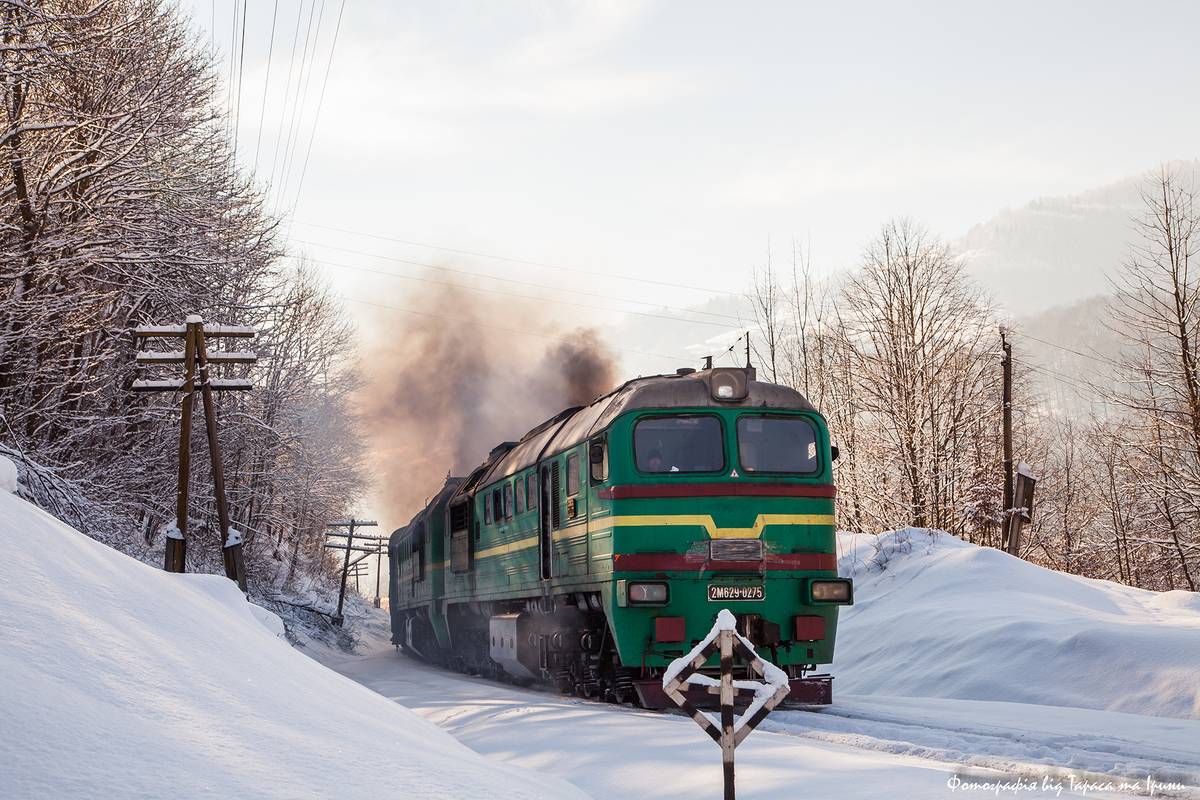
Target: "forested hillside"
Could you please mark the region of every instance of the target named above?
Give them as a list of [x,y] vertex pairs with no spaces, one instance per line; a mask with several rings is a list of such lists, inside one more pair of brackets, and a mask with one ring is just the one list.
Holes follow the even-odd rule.
[[[135,341],[130,331],[140,323],[178,323],[191,312],[215,322],[253,325],[258,331],[252,393],[223,393],[218,400],[233,526],[243,532],[251,593],[268,596],[322,577],[321,536],[313,536],[332,515],[345,513],[363,485],[352,457],[357,438],[347,396],[354,387],[351,325],[320,279],[306,269],[285,266],[277,220],[266,212],[262,191],[237,167],[228,117],[220,110],[216,67],[176,5],[165,0],[110,0],[103,3],[57,1],[1,4],[0,91],[3,95],[0,243],[0,439],[5,454],[22,464],[23,491],[62,519],[108,544],[148,561],[162,561],[162,525],[174,519],[179,394],[133,395]],[[193,459],[190,571],[218,571],[221,559],[205,456]],[[192,450],[207,453],[201,426]]]
[[[972,274],[973,252],[959,253],[934,234],[905,218],[886,223],[849,275],[819,280],[800,252],[792,264],[769,263],[757,269],[751,291],[757,328],[755,349],[761,373],[801,390],[826,414],[842,454],[837,473],[839,524],[845,530],[879,532],[907,526],[945,529],[976,543],[999,546],[1005,512],[1001,393],[1002,331],[1014,351],[1014,460],[1028,462],[1039,476],[1033,522],[1020,550],[1022,556],[1046,566],[1147,588],[1195,590],[1200,579],[1200,274],[1200,204],[1191,165],[1166,165],[1136,182],[1137,205],[1122,223],[1134,236],[1127,255],[1113,267],[1113,296],[1081,302],[1073,315],[1044,315],[1016,323],[997,308]],[[1066,329],[1074,331],[1080,340],[1052,341]]]

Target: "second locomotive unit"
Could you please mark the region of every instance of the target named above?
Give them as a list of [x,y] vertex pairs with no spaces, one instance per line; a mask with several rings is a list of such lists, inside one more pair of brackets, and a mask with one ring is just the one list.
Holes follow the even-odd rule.
[[707,634],[719,609],[729,608],[761,654],[790,672],[793,699],[810,704],[831,702],[831,678],[813,672],[833,659],[838,606],[853,602],[851,581],[837,577],[834,535],[833,457],[826,421],[803,396],[791,389],[756,380],[753,368],[721,368],[636,379],[585,406],[567,409],[528,432],[520,441],[501,444],[466,478],[450,478],[433,500],[389,540],[392,641],[424,660],[487,676],[552,683],[565,692],[657,707],[665,703],[657,675]]

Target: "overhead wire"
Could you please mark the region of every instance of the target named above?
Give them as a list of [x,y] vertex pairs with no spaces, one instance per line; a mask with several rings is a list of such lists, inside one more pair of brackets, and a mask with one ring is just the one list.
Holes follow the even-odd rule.
[[691,320],[647,312],[593,305],[494,289],[475,287],[453,282],[400,274],[398,273],[319,259],[312,259],[319,264],[377,274],[400,279],[453,288],[478,293],[518,298],[582,308],[626,314],[689,324],[707,325],[727,330],[733,327],[728,324],[703,320]]
[[225,95],[225,108],[227,121],[232,119],[233,107],[233,100],[235,80],[237,34],[238,24],[237,4],[238,0],[231,0],[231,9],[232,23],[229,53],[229,70]]
[[736,322],[740,327],[743,323],[742,316],[669,306],[651,301],[561,287],[547,287],[545,283],[503,277],[487,273],[437,265],[431,263],[389,256],[292,237],[291,241],[306,245],[384,260],[441,271],[543,289],[551,288],[555,291],[641,305],[683,313],[715,317]]
[[663,281],[603,271],[589,270],[516,257],[494,254],[481,251],[450,247],[394,237],[300,220],[295,220],[296,224],[401,244],[490,259],[612,279],[613,278],[652,285],[705,292],[711,294],[730,294],[729,290],[667,281]]
[[329,54],[311,131],[293,202],[288,214],[289,218],[293,214],[300,200],[314,141],[315,140],[327,86],[332,65],[345,6],[345,0],[341,0]]
[[300,28],[305,0],[299,0],[292,46],[290,51],[288,71],[285,80],[285,89],[281,109],[279,125],[277,129],[275,148],[273,149],[271,170],[268,177],[269,192],[273,190],[277,165],[283,140],[283,135],[288,108],[288,100],[290,93]]
[[271,26],[265,81],[257,135],[254,159],[251,174],[256,173],[261,146],[263,127],[269,94],[270,78],[273,54],[273,45],[276,28],[279,0],[274,0],[273,12]]
[[319,46],[325,0],[320,0],[320,6],[312,38],[312,46],[309,53],[307,69],[302,65],[303,87],[300,93],[300,102],[297,107],[298,111],[288,142],[285,146],[284,163],[279,199],[281,209],[288,193],[288,189],[293,171],[295,152],[301,138],[300,132],[304,124],[305,111],[308,101],[310,84]]
[[1053,348],[1101,363],[1120,368],[1122,365],[1112,360],[1096,354],[1090,354],[1053,342],[1052,342],[1015,329],[1012,333]]
[[[233,117],[234,128],[233,133],[233,157],[236,162],[240,121],[240,113],[244,66],[246,24],[247,6],[248,0],[242,0],[242,15],[240,29],[240,42],[237,57],[237,83],[235,105]],[[236,17],[237,10],[235,1],[234,12]]]
[[280,188],[275,189],[275,209],[279,208],[282,198],[282,185],[287,174],[288,154],[293,132],[297,123],[297,113],[301,105],[301,88],[304,82],[305,64],[308,60],[309,45],[312,38],[313,26],[313,16],[316,9],[317,0],[312,0],[309,9],[309,15],[306,23],[304,44],[300,60],[299,71],[296,77],[296,90],[293,100],[291,118],[287,128],[287,134],[283,140],[283,159],[279,176],[279,182]]
[[[560,337],[556,335],[481,323],[452,316],[417,310],[340,295],[340,299],[349,302],[421,316],[451,321],[461,325],[483,328],[539,338],[553,341],[557,341]],[[668,360],[679,363],[690,360],[686,357],[682,357],[617,347],[612,347],[615,351]]]

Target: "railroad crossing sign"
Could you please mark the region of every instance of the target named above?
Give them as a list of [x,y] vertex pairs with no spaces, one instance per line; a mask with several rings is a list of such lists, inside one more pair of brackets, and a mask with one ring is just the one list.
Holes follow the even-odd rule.
[[[734,750],[790,692],[790,683],[785,672],[757,655],[751,642],[736,631],[736,618],[726,608],[719,612],[714,626],[705,639],[688,654],[672,662],[663,676],[663,688],[667,695],[699,725],[722,749],[725,800],[734,800]],[[719,728],[709,716],[692,705],[683,693],[686,683],[706,685],[710,694],[719,694],[721,723]],[[735,654],[746,662],[754,673],[762,677],[764,681],[738,681],[736,687],[733,678],[733,662]],[[699,670],[713,653],[719,651],[720,656],[720,681],[701,674]],[[734,703],[739,696],[753,696],[751,702],[741,716],[735,720]]]

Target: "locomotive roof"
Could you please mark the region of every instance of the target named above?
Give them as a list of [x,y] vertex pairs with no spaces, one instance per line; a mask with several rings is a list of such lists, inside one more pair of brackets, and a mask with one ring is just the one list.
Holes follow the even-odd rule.
[[713,398],[710,381],[714,371],[708,370],[635,378],[584,406],[568,408],[534,428],[510,449],[496,448],[482,465],[474,471],[460,489],[465,492],[528,468],[545,455],[555,453],[589,438],[609,425],[615,418],[628,411],[646,408],[764,408],[784,410],[815,410],[812,404],[800,393],[788,387],[755,380],[753,368],[747,368],[747,396],[741,401],[718,401]]
[[389,538],[389,545],[395,544],[406,538],[410,531],[414,530],[416,524],[425,519],[432,513],[432,509],[441,502],[445,502],[455,493],[464,482],[465,478],[447,476],[444,485],[434,497],[405,525],[395,530]]

